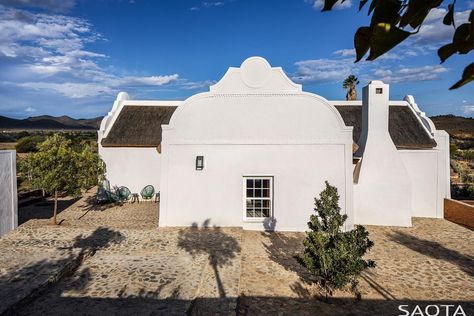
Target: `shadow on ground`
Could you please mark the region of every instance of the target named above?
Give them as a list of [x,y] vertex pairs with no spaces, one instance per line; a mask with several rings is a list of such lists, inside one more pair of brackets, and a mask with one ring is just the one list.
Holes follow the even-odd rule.
[[436,259],[444,260],[457,266],[463,271],[469,275],[474,277],[474,258],[460,253],[456,251],[445,247],[439,243],[432,241],[419,238],[418,237],[401,232],[396,232],[389,237],[397,243],[426,256]]
[[[18,226],[32,219],[50,219],[53,215],[54,201],[49,199],[37,203],[21,207],[19,207],[18,212]],[[68,208],[73,204],[77,202],[80,198],[79,197],[73,198],[72,197],[67,199],[62,199],[58,201],[58,214]]]
[[231,262],[241,250],[241,248],[237,240],[233,237],[226,234],[218,226],[210,227],[208,219],[203,223],[202,228],[198,228],[197,223],[193,223],[192,228],[181,230],[178,239],[178,247],[186,251],[193,256],[203,254],[207,256],[210,265],[214,272],[220,297],[226,297],[226,293],[218,269]]
[[[303,251],[303,242],[305,235],[298,233],[261,232],[262,236],[267,240],[263,244],[264,247],[269,259],[277,263],[289,271],[295,272],[300,277],[301,281],[305,280],[310,282],[316,279],[303,267],[298,262],[295,257]],[[298,285],[293,291],[298,294]],[[299,293],[299,295],[305,296],[305,293]]]
[[91,235],[84,237],[80,235],[75,238],[72,247],[59,249],[68,251],[67,256],[58,260],[42,260],[8,273],[3,273],[0,269],[0,315],[14,315],[21,314],[19,311],[27,304],[32,301],[48,289],[49,286],[55,283],[64,276],[72,273],[79,267],[84,257],[92,254],[97,250],[106,248],[113,244],[121,243],[125,238],[121,233],[107,228],[99,227]]
[[[379,289],[385,300],[362,299],[359,303],[351,298],[331,298],[329,303],[319,300],[308,294],[303,286],[296,284],[291,289],[300,297],[268,296],[246,296],[232,297],[226,291],[220,275],[220,269],[238,256],[241,251],[239,243],[236,239],[217,227],[210,227],[206,221],[200,228],[182,229],[178,236],[178,247],[194,256],[204,255],[213,271],[220,297],[212,298],[202,297],[192,300],[187,300],[174,298],[160,299],[159,295],[151,296],[144,292],[134,297],[99,298],[85,297],[65,297],[61,291],[53,291],[54,286],[48,290],[49,297],[42,296],[38,293],[25,297],[4,313],[8,315],[141,315],[205,315],[214,314],[215,307],[225,305],[230,298],[236,301],[235,314],[240,315],[405,315],[407,310],[409,315],[455,315],[474,315],[474,303],[470,297],[459,301],[446,301],[436,300],[430,301],[397,299],[375,282],[370,274],[364,274],[363,278],[372,286]],[[263,233],[265,250],[270,259],[305,279],[309,277],[293,256],[300,250],[303,235],[297,234]],[[451,262],[472,275],[473,259],[436,243],[402,233],[396,233],[390,237],[398,243],[425,255]],[[42,261],[7,275],[0,274],[0,305],[7,303],[3,297],[13,297],[18,294],[14,288],[10,288],[10,296],[5,290],[20,282],[29,283],[47,269],[54,269],[69,263],[64,260],[54,261]],[[80,249],[81,254],[91,253],[122,242],[125,238],[120,232],[100,226],[90,236],[77,236],[71,249]],[[76,285],[79,289],[87,286],[91,276],[86,269],[80,276],[81,281]],[[44,305],[46,310],[38,310],[34,298],[39,301],[44,299],[52,303]],[[415,309],[423,311],[414,313]],[[294,248],[294,252],[287,251]],[[463,313],[459,312],[460,307]]]
[[87,196],[84,201],[80,206],[81,210],[85,211],[86,213],[85,214],[90,211],[102,211],[111,208],[115,206],[119,206],[124,204],[125,203],[121,201],[113,202],[106,202],[98,203],[96,194],[92,194]]

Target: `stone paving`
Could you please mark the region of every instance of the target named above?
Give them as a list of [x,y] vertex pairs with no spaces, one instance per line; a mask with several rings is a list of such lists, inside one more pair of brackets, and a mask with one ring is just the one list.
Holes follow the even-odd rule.
[[[399,315],[398,304],[408,304],[412,311],[416,304],[460,304],[468,316],[474,312],[474,232],[445,220],[414,218],[412,228],[367,227],[375,244],[368,256],[376,261],[377,267],[364,274],[359,283],[364,300],[356,303],[349,292],[340,291],[327,303],[317,298],[315,288],[303,281],[311,278],[298,264],[293,256],[301,250],[302,233],[263,233],[231,228],[202,227],[198,228],[157,228],[158,205],[154,203],[127,204],[101,208],[91,205],[86,197],[59,214],[59,219],[64,221],[58,228],[47,224],[48,220],[29,221],[0,240],[2,255],[0,259],[0,306],[12,304],[15,300],[3,300],[18,289],[25,289],[44,283],[44,278],[35,283],[35,278],[42,275],[49,277],[83,255],[87,254],[81,264],[41,293],[27,304],[21,304],[9,312],[13,314],[36,315],[80,314],[85,315],[185,315],[231,314],[254,315]],[[20,281],[15,280],[15,269],[22,271]]]
[[462,305],[465,311],[474,312],[474,232],[442,219],[431,219],[413,218],[413,228],[403,228],[367,226],[375,245],[367,257],[376,261],[377,267],[364,274],[360,281],[360,289],[363,298],[362,302],[356,303],[348,292],[336,292],[330,305],[314,299],[315,292],[313,288],[301,280],[309,278],[293,257],[300,250],[304,234],[294,233],[273,233],[245,232],[242,245],[241,299],[239,309],[240,314],[311,314],[317,313],[332,315],[399,315],[398,304],[408,304],[413,309],[416,304],[425,306],[432,303]]

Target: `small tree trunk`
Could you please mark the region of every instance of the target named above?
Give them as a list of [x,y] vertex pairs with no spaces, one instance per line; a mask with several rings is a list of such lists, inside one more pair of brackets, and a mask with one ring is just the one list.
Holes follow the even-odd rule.
[[57,190],[55,190],[54,197],[54,203],[53,220],[53,224],[56,225],[57,225],[57,208],[58,194]]
[[355,87],[351,87],[349,91],[349,96],[348,100],[357,100],[357,95]]

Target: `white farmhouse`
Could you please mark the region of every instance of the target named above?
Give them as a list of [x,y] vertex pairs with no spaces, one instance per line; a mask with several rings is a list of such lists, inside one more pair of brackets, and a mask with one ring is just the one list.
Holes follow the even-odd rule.
[[146,101],[130,100],[125,92],[119,94],[110,113],[103,119],[99,133],[99,152],[107,167],[107,177],[111,185],[124,186],[137,193],[146,185],[151,184],[161,193],[159,226],[186,226],[207,221],[216,226],[236,226],[254,230],[304,231],[316,197],[324,188],[326,180],[339,189],[341,211],[348,215],[347,230],[356,224],[411,226],[411,217],[443,217],[443,199],[449,196],[449,138],[446,132],[437,130],[409,95],[402,101],[389,101],[389,86],[379,81],[373,81],[363,88],[363,101],[329,101],[318,95],[302,91],[301,85],[293,83],[279,67],[271,67],[264,58],[253,57],[244,61],[239,68],[231,67],[220,81],[207,92],[194,95],[184,101]]

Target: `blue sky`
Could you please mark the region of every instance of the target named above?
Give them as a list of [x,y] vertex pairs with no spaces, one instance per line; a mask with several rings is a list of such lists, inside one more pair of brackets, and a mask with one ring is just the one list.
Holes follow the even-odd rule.
[[[411,93],[419,105],[429,115],[450,113],[474,117],[474,83],[453,91],[447,89],[459,79],[465,66],[472,61],[472,54],[453,56],[440,66],[435,50],[451,39],[454,28],[441,24],[446,8],[433,9],[418,34],[374,62],[360,62],[354,65],[353,35],[358,27],[369,24],[366,9],[357,13],[358,1],[348,0],[330,12],[320,13],[321,0],[209,0],[205,1],[181,0],[0,0],[0,115],[20,118],[44,114],[55,115],[67,115],[78,118],[104,115],[109,111],[118,91],[127,91],[132,99],[156,99],[183,100],[195,93],[208,90],[208,86],[221,78],[229,66],[239,66],[245,58],[256,55],[264,57],[274,66],[282,66],[290,78],[303,85],[303,89],[321,95],[329,100],[344,99],[345,93],[341,87],[342,80],[351,73],[357,75],[361,83],[357,94],[369,80],[380,79],[391,85],[391,99],[398,100]],[[466,22],[474,1],[457,1],[456,23]]]

